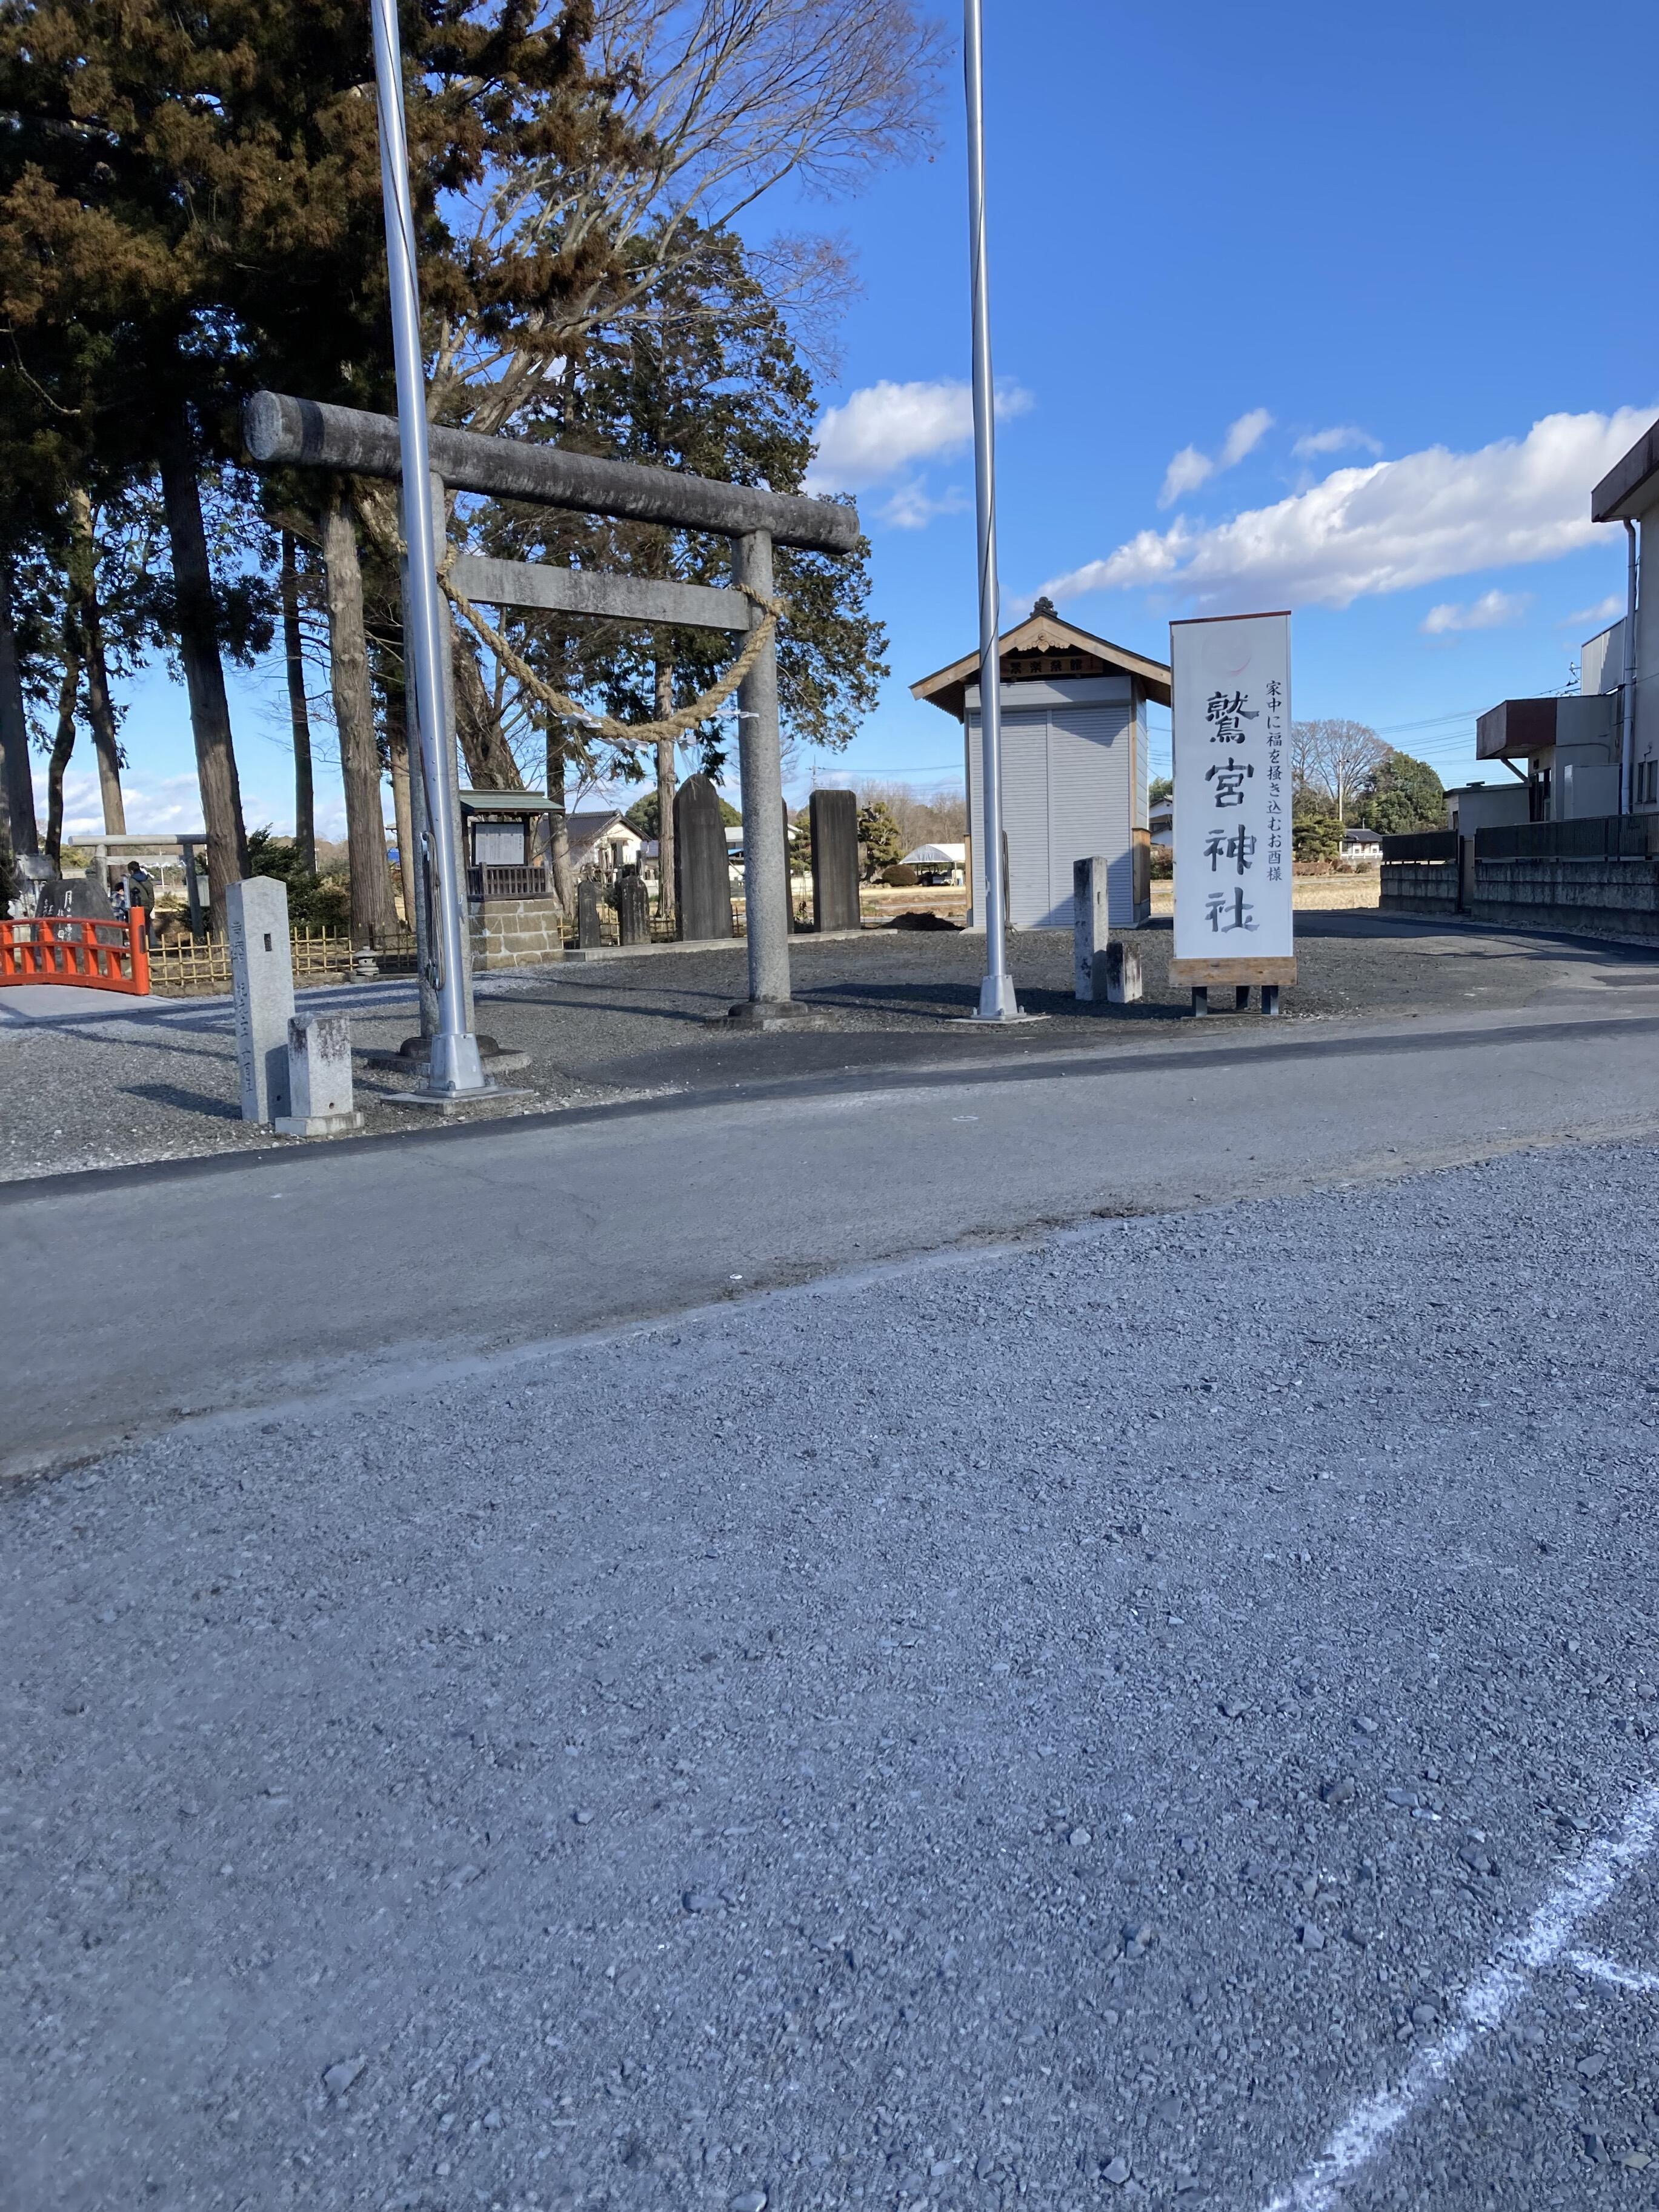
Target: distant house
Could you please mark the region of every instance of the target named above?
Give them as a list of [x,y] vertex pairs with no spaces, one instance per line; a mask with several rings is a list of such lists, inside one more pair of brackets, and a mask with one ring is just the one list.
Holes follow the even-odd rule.
[[1363,828],[1352,828],[1343,830],[1340,858],[1347,866],[1379,866],[1382,857],[1382,844],[1377,833]]
[[1151,843],[1170,846],[1173,843],[1173,794],[1149,804],[1147,825]]
[[592,867],[602,881],[610,882],[640,863],[646,842],[617,809],[572,813],[566,819],[572,871],[577,875]]

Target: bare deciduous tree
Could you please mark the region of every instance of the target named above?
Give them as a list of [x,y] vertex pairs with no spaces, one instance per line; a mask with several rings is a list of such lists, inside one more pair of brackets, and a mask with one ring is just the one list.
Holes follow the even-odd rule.
[[1346,823],[1350,807],[1365,780],[1394,750],[1370,726],[1350,720],[1331,719],[1292,724],[1291,757],[1293,783],[1320,793],[1332,805],[1340,823]]
[[[559,266],[576,280],[566,295],[526,314],[443,325],[431,386],[433,412],[495,433],[532,403],[541,384],[568,373],[569,356],[600,326],[614,335],[659,294],[663,278],[696,261],[708,240],[787,179],[826,196],[928,143],[935,86],[948,42],[915,0],[597,0],[591,66],[614,86],[622,124],[615,161],[523,165],[511,175],[493,174],[473,198],[475,258],[504,269]],[[844,255],[832,239],[782,234],[759,250],[773,303],[809,318],[851,289]]]

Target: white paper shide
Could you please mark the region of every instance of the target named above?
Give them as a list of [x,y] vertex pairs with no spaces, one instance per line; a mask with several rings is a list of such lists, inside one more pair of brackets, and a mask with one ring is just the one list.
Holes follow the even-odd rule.
[[1176,960],[1285,960],[1293,957],[1290,668],[1290,617],[1283,612],[1171,623]]

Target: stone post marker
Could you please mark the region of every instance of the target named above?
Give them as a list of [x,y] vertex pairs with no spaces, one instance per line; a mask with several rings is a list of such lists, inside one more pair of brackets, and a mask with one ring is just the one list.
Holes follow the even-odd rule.
[[[744,854],[745,933],[750,1000],[731,1010],[733,1018],[750,1021],[787,1014],[792,1001],[789,946],[790,901],[780,752],[777,668],[775,642],[766,644],[739,689],[738,749]],[[773,542],[768,531],[744,532],[732,544],[733,582],[770,595],[774,589]]]
[[264,1124],[289,1114],[288,1030],[294,1010],[294,988],[286,886],[274,879],[257,876],[226,886],[226,915],[232,960],[242,1119]]
[[1109,939],[1107,859],[1098,855],[1073,861],[1074,977],[1076,999],[1087,1004],[1107,998],[1107,953]]
[[731,886],[726,843],[718,795],[708,776],[698,773],[680,784],[674,799],[675,836],[676,909],[681,938],[687,942],[729,938],[732,935]]
[[617,909],[620,943],[624,945],[643,945],[650,943],[650,914],[649,896],[643,878],[635,873],[621,877],[617,888]]
[[583,878],[577,885],[578,945],[580,949],[596,949],[603,944],[603,935],[599,909],[599,886],[592,878]]
[[812,861],[814,928],[818,932],[858,928],[860,924],[857,795],[848,789],[815,790],[810,797],[809,813]]
[[1139,1002],[1142,997],[1142,975],[1139,953],[1137,948],[1119,939],[1109,945],[1105,957],[1106,987],[1104,995],[1110,1004],[1127,1004]]
[[349,1018],[343,1015],[308,1014],[290,1018],[288,1025],[289,1112],[275,1116],[274,1126],[279,1133],[300,1138],[338,1134],[362,1127],[363,1115],[354,1109],[352,1067]]

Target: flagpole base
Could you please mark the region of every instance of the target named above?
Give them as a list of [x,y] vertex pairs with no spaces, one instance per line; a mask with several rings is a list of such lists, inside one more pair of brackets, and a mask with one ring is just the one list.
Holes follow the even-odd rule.
[[1009,1024],[1045,1021],[1047,1015],[1024,1012],[1018,1006],[1011,974],[1005,971],[1000,975],[988,975],[982,980],[979,1005],[975,1012],[963,1018],[977,1023]]

